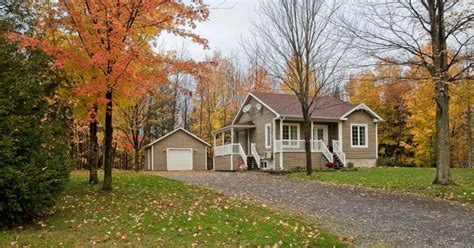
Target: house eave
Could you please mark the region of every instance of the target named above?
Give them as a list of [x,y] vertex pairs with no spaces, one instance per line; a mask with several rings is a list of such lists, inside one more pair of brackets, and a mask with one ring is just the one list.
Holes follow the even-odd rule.
[[350,110],[341,117],[340,120],[347,120],[347,117],[354,112],[358,110],[363,110],[367,112],[374,117],[374,123],[375,122],[376,122],[375,120],[380,121],[384,121],[383,119],[367,106],[363,103],[361,103]]
[[225,132],[231,130],[232,128],[237,129],[243,129],[256,128],[256,125],[243,125],[235,124],[233,125],[229,125],[213,131],[210,133],[213,135]]
[[[336,122],[340,120],[340,118],[334,117],[328,117],[316,116],[312,116],[310,119],[313,121],[321,120],[328,121],[334,121]],[[303,120],[303,116],[299,115],[280,115],[282,116],[288,119],[288,118],[293,119]]]

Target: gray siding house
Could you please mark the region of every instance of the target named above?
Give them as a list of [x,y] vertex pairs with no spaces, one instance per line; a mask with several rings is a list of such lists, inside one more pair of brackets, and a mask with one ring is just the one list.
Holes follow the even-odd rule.
[[[213,158],[214,170],[236,170],[245,165],[263,169],[279,171],[294,167],[305,167],[305,157],[303,127],[303,118],[300,105],[295,95],[268,93],[249,93],[231,124],[213,132],[214,157]],[[354,105],[332,97],[320,97],[315,104],[311,117],[311,146],[313,167],[320,168],[327,162],[335,162],[342,166],[353,163],[355,167],[374,167],[378,154],[377,125],[383,119],[364,104]]]

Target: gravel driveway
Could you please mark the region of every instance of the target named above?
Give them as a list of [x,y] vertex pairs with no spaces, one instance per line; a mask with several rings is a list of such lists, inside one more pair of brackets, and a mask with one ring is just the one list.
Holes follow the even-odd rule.
[[316,182],[300,180],[256,172],[235,173],[231,172],[190,172],[182,173],[165,172],[160,175],[188,183],[208,186],[233,197],[246,197],[270,205],[305,213],[316,217],[322,226],[344,236],[355,236],[358,246],[371,246],[375,244],[386,244],[396,247],[474,247],[474,208],[456,203],[414,196],[353,187],[330,185]]

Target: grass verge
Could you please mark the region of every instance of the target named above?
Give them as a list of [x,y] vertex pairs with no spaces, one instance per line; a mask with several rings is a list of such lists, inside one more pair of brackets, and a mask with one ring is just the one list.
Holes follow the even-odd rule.
[[470,168],[454,168],[450,170],[456,185],[445,186],[433,185],[432,182],[435,178],[436,168],[371,168],[369,169],[361,169],[350,171],[322,172],[316,172],[310,176],[306,176],[304,172],[292,173],[287,175],[288,177],[314,180],[338,184],[362,186],[372,188],[393,190],[393,191],[414,193],[426,196],[456,201],[463,203],[474,203],[474,169]]
[[19,247],[29,246],[36,247],[66,246],[71,247],[96,245],[104,247],[119,246],[235,246],[251,246],[258,245],[338,247],[346,247],[337,237],[294,215],[287,213],[270,210],[262,206],[247,202],[230,199],[212,190],[186,184],[164,178],[140,173],[114,171],[114,192],[110,194],[99,193],[100,185],[87,185],[87,174],[83,172],[74,172],[63,194],[54,207],[47,212],[44,217],[27,226],[0,231],[0,247],[14,246]]

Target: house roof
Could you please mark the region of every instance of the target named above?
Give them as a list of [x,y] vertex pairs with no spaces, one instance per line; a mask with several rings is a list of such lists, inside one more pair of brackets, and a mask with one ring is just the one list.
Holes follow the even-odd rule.
[[373,121],[383,121],[383,119],[367,106],[363,103],[361,103],[353,108],[342,116],[341,119],[344,119],[352,113],[357,110],[364,110],[366,111],[376,119],[376,120]]
[[146,145],[145,148],[147,148],[160,141],[163,140],[167,137],[179,131],[182,131],[189,135],[195,139],[201,142],[210,147],[211,147],[211,145],[203,140],[192,133],[181,127],[179,128],[178,128],[157,139],[154,141]]
[[[264,103],[275,112],[282,116],[297,117],[302,117],[302,113],[301,106],[298,99],[296,95],[272,93],[262,93],[254,92],[256,93],[251,93],[256,99]],[[333,97],[327,96],[322,96],[317,99],[315,104],[313,104],[313,112],[311,117],[316,118],[321,118],[338,119],[343,117],[347,113],[354,109],[355,106],[350,103],[341,100]]]

